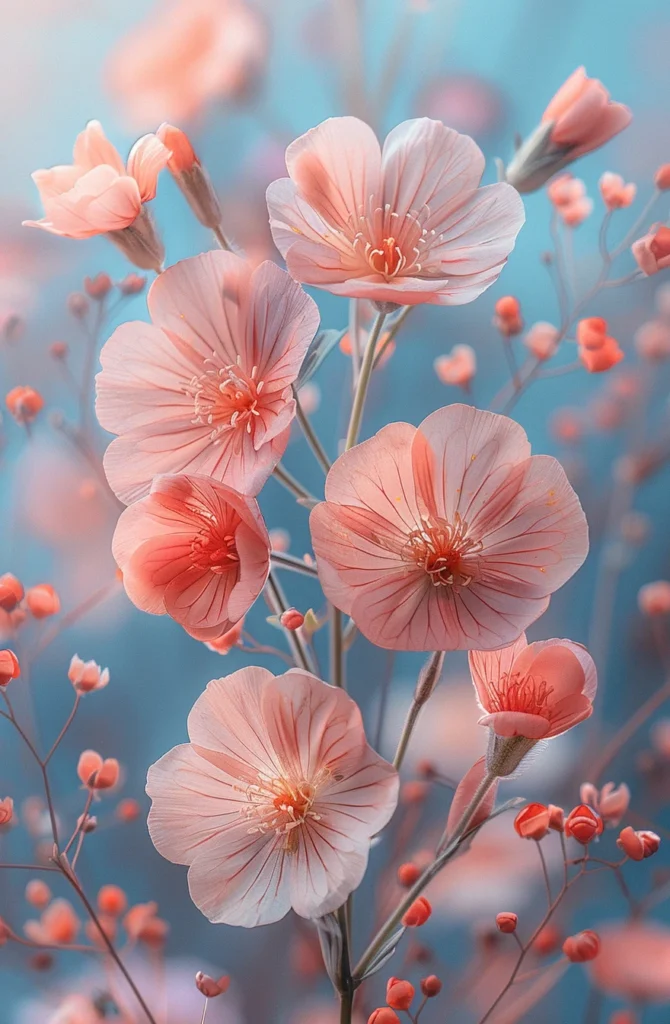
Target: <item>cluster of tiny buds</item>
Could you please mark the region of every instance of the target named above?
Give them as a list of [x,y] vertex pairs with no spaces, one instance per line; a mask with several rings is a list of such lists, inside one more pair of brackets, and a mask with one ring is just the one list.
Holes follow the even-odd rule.
[[[392,977],[387,981],[386,994],[387,1007],[380,1007],[372,1011],[368,1019],[368,1024],[398,1024],[400,1019],[395,1011],[399,1010],[405,1012],[409,1011],[415,996],[415,987],[409,981]],[[435,975],[429,975],[421,980],[420,985],[421,992],[425,999],[435,998],[442,991],[442,981]]]
[[40,620],[58,614],[61,608],[60,599],[53,586],[47,583],[37,584],[25,590],[22,583],[12,573],[5,573],[0,578],[0,609],[12,615],[12,625],[16,627],[22,624],[28,612],[34,618]]

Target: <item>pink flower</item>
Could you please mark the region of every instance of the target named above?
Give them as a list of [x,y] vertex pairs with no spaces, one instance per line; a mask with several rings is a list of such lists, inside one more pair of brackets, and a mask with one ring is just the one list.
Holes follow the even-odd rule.
[[46,215],[41,221],[25,221],[23,225],[41,228],[55,234],[80,240],[104,233],[123,250],[126,255],[141,268],[159,270],[163,257],[162,248],[143,204],[155,198],[158,174],[167,164],[170,152],[155,135],[145,135],[132,147],[126,166],[117,150],[107,139],[99,121],[91,121],[75,141],[72,164],[34,172],[32,176],[38,188]]
[[201,477],[177,475],[155,477],[149,495],[130,506],[120,516],[113,540],[113,554],[123,574],[123,582],[129,597],[138,608],[153,614],[168,614],[178,622],[197,640],[214,641],[234,627],[261,593],[268,576],[270,561],[269,538],[256,501],[218,482]]
[[558,171],[583,155],[603,145],[629,125],[632,118],[631,111],[624,105],[610,100],[609,94],[600,80],[588,78],[584,67],[579,67],[564,83],[548,105],[537,128],[521,145],[507,169],[505,178],[523,193],[534,191],[539,188]]
[[228,252],[214,251],[181,262],[162,273],[149,290],[148,305],[152,323],[131,322],[118,327],[101,351],[102,372],[97,377],[97,415],[104,428],[121,436],[108,447],[104,466],[112,489],[127,504],[148,493],[152,478],[159,473],[187,472],[205,475],[246,493],[258,492],[285,450],[295,409],[291,388],[319,322],[316,304],[282,270],[266,262],[253,271],[242,259]]
[[630,183],[626,184],[622,176],[611,172],[605,172],[601,177],[599,183],[600,192],[606,207],[610,210],[625,208],[631,205],[635,198],[637,189],[635,183]]
[[603,820],[605,827],[612,828],[617,826],[628,809],[631,795],[628,787],[625,783],[615,787],[614,783],[608,782],[600,790],[591,783],[583,783],[580,789],[580,798],[583,804],[589,805],[595,809]]
[[501,183],[479,188],[485,159],[473,140],[427,118],[405,121],[389,134],[382,149],[370,126],[351,116],[329,119],[291,143],[285,155],[289,177],[273,182],[266,192],[273,236],[293,278],[341,295],[406,305],[428,302],[446,305],[469,303],[497,280],[524,220],[523,204],[512,188]]
[[438,357],[434,362],[434,369],[440,381],[445,384],[459,386],[467,391],[476,373],[477,366],[476,353],[470,345],[461,344],[453,347],[450,354]]
[[663,225],[657,224],[644,236],[632,244],[631,251],[638,265],[646,276],[650,276],[663,269],[670,267],[670,228]]
[[633,921],[616,925],[607,925],[598,929],[601,941],[600,956],[592,963],[591,978],[594,985],[609,995],[617,996],[633,1003],[659,1002],[664,1003],[670,1001],[670,930],[659,924]]
[[302,917],[317,918],[339,907],[360,882],[366,868],[371,837],[387,823],[397,803],[398,779],[396,771],[367,745],[359,709],[346,694],[297,669],[276,677],[263,668],[249,667],[212,682],[193,707],[188,720],[190,742],[174,748],[149,769],[147,791],[153,802],[149,817],[149,832],[158,851],[172,862],[189,865],[189,888],[193,901],[212,922],[250,926],[281,920],[291,907]]
[[547,322],[540,321],[533,324],[524,338],[524,343],[531,353],[540,361],[551,359],[558,349],[560,334],[559,330],[553,325]]
[[68,673],[68,678],[77,692],[83,694],[103,688],[108,684],[110,677],[108,668],[103,669],[93,661],[84,662],[76,653],[71,660]]
[[241,97],[248,91],[261,71],[267,55],[267,32],[263,19],[247,0],[172,0],[159,6],[114,49],[108,69],[109,89],[122,103],[129,121],[135,125],[144,126],[166,120],[189,120],[200,113],[211,100]]
[[241,643],[244,624],[244,618],[242,618],[230,629],[220,636],[208,642],[206,645],[208,649],[223,656],[227,655],[232,649]]
[[489,726],[498,737],[522,736],[534,740],[551,738],[565,732],[591,715],[597,680],[595,665],[585,648],[568,640],[555,639],[529,644],[523,634],[512,645],[496,651],[471,651],[469,657],[471,673],[480,706],[485,713],[479,723]]
[[457,404],[435,411],[417,428],[405,423],[388,424],[377,435],[338,458],[326,480],[326,500],[312,511],[310,524],[320,581],[328,599],[352,617],[367,639],[385,648],[415,650],[492,649],[511,642],[548,607],[549,595],[563,585],[584,561],[588,548],[587,524],[582,509],[559,463],[551,457],[532,456],[524,430],[509,418]]

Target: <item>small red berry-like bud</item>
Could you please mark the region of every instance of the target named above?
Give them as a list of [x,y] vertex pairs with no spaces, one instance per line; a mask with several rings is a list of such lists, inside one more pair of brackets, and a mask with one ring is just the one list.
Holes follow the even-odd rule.
[[415,993],[415,988],[410,982],[393,977],[387,982],[386,997],[386,1001],[389,1006],[396,1010],[408,1010],[412,1003]]
[[419,780],[413,780],[405,783],[401,786],[400,793],[400,802],[405,805],[422,803],[429,793],[429,787],[427,783]]
[[411,862],[408,862],[401,865],[398,869],[397,875],[398,881],[404,888],[411,888],[421,875],[421,871],[419,867]]
[[600,940],[598,934],[590,930],[585,930],[565,939],[562,949],[564,954],[570,961],[575,963],[586,962],[595,959],[598,955],[600,951]]
[[384,1007],[374,1009],[368,1019],[367,1024],[400,1024],[400,1019],[396,1013],[391,1009]]
[[103,760],[98,752],[91,750],[84,750],[80,756],[77,768],[77,773],[84,786],[92,785],[92,779],[102,766]]
[[98,821],[96,816],[87,813],[79,816],[77,820],[77,829],[85,834],[89,834],[93,832],[97,829]]
[[6,686],[12,679],[17,678],[20,674],[20,667],[19,662],[14,652],[9,649],[0,650],[0,686]]
[[565,816],[564,810],[559,806],[550,804],[548,805],[549,819],[549,828],[556,831],[562,832],[564,828]]
[[497,316],[506,319],[513,319],[520,316],[521,309],[519,301],[515,296],[505,296],[497,300],[494,308]]
[[52,896],[51,891],[46,883],[39,879],[33,879],[26,885],[25,895],[26,899],[30,904],[38,909],[44,909],[50,901]]
[[534,951],[540,955],[549,955],[557,949],[560,943],[560,935],[557,929],[552,925],[546,925],[539,933],[533,942],[532,947]]
[[442,981],[435,975],[431,975],[423,979],[422,978],[420,985],[422,993],[426,998],[434,998],[439,994],[442,988]]
[[545,805],[538,803],[530,803],[519,812],[514,821],[514,827],[520,837],[529,839],[540,840],[548,833],[550,817],[549,810]]
[[640,861],[656,853],[660,846],[661,841],[659,836],[650,831],[635,831],[629,826],[622,830],[617,840],[617,844],[629,858],[635,861]]
[[420,895],[411,905],[402,918],[402,924],[408,927],[419,927],[425,924],[431,915],[432,911],[432,907],[428,900],[424,897]]
[[5,401],[8,410],[18,424],[27,424],[33,421],[44,406],[44,399],[34,388],[21,385],[12,389],[7,393]]
[[116,917],[117,917],[126,911],[128,901],[125,893],[119,886],[109,884],[102,887],[98,894],[98,906],[101,912]]
[[54,588],[49,584],[39,584],[29,589],[26,593],[26,603],[34,618],[41,619],[57,614],[60,610],[60,599]]
[[281,625],[285,628],[292,631],[299,629],[304,624],[304,615],[294,608],[290,608],[283,612],[280,618]]
[[1,830],[11,825],[14,817],[14,801],[10,796],[0,800],[0,830]]
[[10,613],[22,599],[24,595],[24,589],[20,581],[12,573],[5,573],[0,578],[0,608]]
[[499,931],[506,934],[510,934],[516,931],[518,920],[518,916],[512,912],[501,912],[496,915],[496,925]]
[[104,272],[100,272],[94,277],[85,277],[84,282],[84,288],[86,293],[89,297],[99,301],[105,298],[109,293],[113,286],[110,276]]
[[589,317],[579,321],[576,328],[576,336],[578,344],[583,348],[591,350],[601,348],[605,343],[607,335],[607,321],[601,317]]
[[112,758],[108,758],[103,761],[102,765],[98,771],[92,784],[92,788],[99,790],[113,788],[118,781],[120,771],[120,767],[118,761]]
[[135,800],[131,798],[125,798],[117,805],[115,814],[117,819],[125,823],[128,823],[136,820],[140,817],[141,811],[139,803]]
[[583,845],[588,845],[591,841],[602,833],[604,826],[601,818],[589,805],[581,804],[572,810],[566,819],[564,829],[566,836],[574,838]]
[[438,773],[434,764],[431,760],[423,759],[417,763],[417,774],[427,780],[433,779]]
[[670,164],[664,164],[659,167],[656,172],[654,178],[654,184],[658,190],[665,191],[670,189]]
[[69,356],[69,345],[64,341],[54,341],[49,347],[49,353],[54,360],[63,361]]
[[664,615],[670,613],[670,582],[663,580],[659,580],[647,584],[641,587],[638,593],[638,606],[643,613],[650,616]]
[[226,992],[230,984],[230,980],[229,976],[223,976],[216,980],[199,970],[195,977],[195,984],[199,991],[207,998],[214,998]]

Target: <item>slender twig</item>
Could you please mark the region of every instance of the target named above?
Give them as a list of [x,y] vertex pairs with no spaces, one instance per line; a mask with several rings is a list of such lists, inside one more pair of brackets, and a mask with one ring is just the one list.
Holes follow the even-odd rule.
[[316,504],[318,502],[303,485],[290,474],[283,464],[279,463],[274,470],[274,475],[277,480],[300,501]]
[[537,840],[536,843],[542,866],[543,875],[547,896],[548,906],[551,906],[552,900],[551,885],[545,856],[541,845],[541,841]]
[[308,564],[304,560],[286,553],[272,551],[271,556],[272,564],[277,567],[293,571],[311,577],[318,577],[318,572],[316,566]]
[[597,782],[622,748],[657,709],[670,698],[670,680],[669,680],[646,700],[605,745],[599,757],[592,767],[589,774],[593,781]]
[[319,464],[327,475],[331,467],[330,461],[301,404],[298,391],[294,387],[293,391],[296,408],[296,417],[308,444]]
[[74,720],[75,716],[81,700],[81,694],[77,691],[71,712],[53,744],[43,761],[45,768],[56,751],[65,734]]
[[387,314],[380,312],[377,316],[368,338],[363,358],[360,374],[356,386],[345,446],[346,452],[357,443],[360,431],[367,393],[372,374],[377,343]]

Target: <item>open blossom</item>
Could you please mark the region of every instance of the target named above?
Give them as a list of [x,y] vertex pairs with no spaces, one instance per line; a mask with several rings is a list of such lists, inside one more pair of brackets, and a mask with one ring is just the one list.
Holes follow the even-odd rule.
[[245,261],[229,252],[217,251],[187,259],[167,269],[151,286],[147,300],[152,323],[130,322],[119,327],[101,349],[102,372],[98,374],[96,412],[103,427],[120,436],[109,445],[104,464],[110,485],[121,500],[128,504],[147,494],[156,474],[185,472],[205,475],[246,493],[257,493],[283,454],[296,408],[291,388],[318,325],[317,306],[284,271],[267,262],[252,270]]
[[28,938],[35,942],[42,944],[70,944],[75,940],[81,924],[70,902],[64,899],[55,899],[46,908],[38,921],[32,920],[27,922],[24,926],[24,931]]
[[631,251],[639,267],[646,276],[650,276],[670,266],[670,227],[657,224],[644,236],[632,244]]
[[485,714],[479,723],[489,726],[498,737],[522,736],[531,739],[546,739],[559,735],[590,716],[597,683],[595,665],[585,648],[569,640],[555,639],[528,644],[524,634],[510,646],[496,651],[471,651],[469,657],[471,672],[479,703]]
[[613,782],[607,782],[600,790],[591,783],[583,783],[580,789],[580,798],[583,804],[591,806],[600,815],[606,828],[613,828],[617,826],[628,809],[631,795],[628,787],[624,782],[617,787]]
[[588,548],[588,530],[582,509],[557,459],[532,455],[524,430],[509,418],[458,404],[435,411],[417,428],[405,423],[393,423],[337,459],[326,480],[325,501],[312,510],[310,525],[321,585],[330,601],[353,618],[363,634],[380,647],[415,650],[492,649],[511,642],[548,607],[550,595],[567,581],[584,561]]
[[524,220],[523,204],[513,189],[500,183],[478,188],[484,168],[484,156],[472,139],[427,118],[404,121],[387,136],[382,150],[372,128],[354,117],[331,118],[294,141],[285,152],[289,177],[273,182],[266,192],[273,236],[293,278],[341,295],[403,305],[423,303],[460,304],[472,301],[498,278]]
[[125,509],[119,519],[113,541],[113,554],[122,572],[127,594],[137,607],[152,614],[169,614],[197,639],[212,642],[234,628],[260,594],[266,582],[270,565],[270,541],[256,501],[212,480],[202,477],[175,475],[155,478],[149,495]]
[[24,221],[25,226],[38,227],[58,235],[80,240],[104,233],[140,268],[158,270],[163,260],[163,251],[144,205],[155,197],[158,175],[167,162],[171,153],[155,135],[144,135],[131,149],[126,166],[115,147],[108,141],[99,121],[91,121],[75,141],[72,164],[34,172],[33,177],[44,206],[45,216],[41,221]]
[[103,669],[93,661],[84,662],[76,653],[71,660],[68,672],[68,677],[76,691],[83,694],[103,688],[108,684],[110,676],[108,668]]
[[241,97],[250,89],[260,73],[267,54],[267,33],[263,19],[253,5],[243,0],[170,0],[159,5],[112,52],[107,77],[111,93],[122,102],[128,121],[142,127],[166,120],[189,120],[200,113],[211,100]]
[[637,189],[635,183],[625,183],[621,175],[610,172],[605,172],[601,177],[599,181],[599,187],[604,203],[609,210],[625,208],[631,205],[635,198]]
[[540,361],[551,359],[558,349],[560,336],[559,330],[553,325],[547,322],[540,321],[533,324],[528,331],[524,339],[524,343],[531,353]]
[[564,83],[548,105],[537,128],[521,145],[506,171],[506,179],[523,194],[537,190],[553,175],[583,155],[603,145],[629,125],[632,118],[631,112],[625,105],[610,100],[609,93],[600,81],[588,77],[584,68],[580,66]]
[[291,907],[302,917],[315,918],[336,909],[359,884],[366,868],[371,837],[385,825],[397,805],[398,773],[367,745],[359,709],[347,694],[298,669],[275,678],[268,670],[250,666],[211,683],[194,705],[188,720],[190,742],[174,748],[149,769],[147,791],[153,802],[149,817],[149,832],[158,851],[170,861],[189,865],[189,890],[196,905],[213,922],[252,926],[280,920]]

